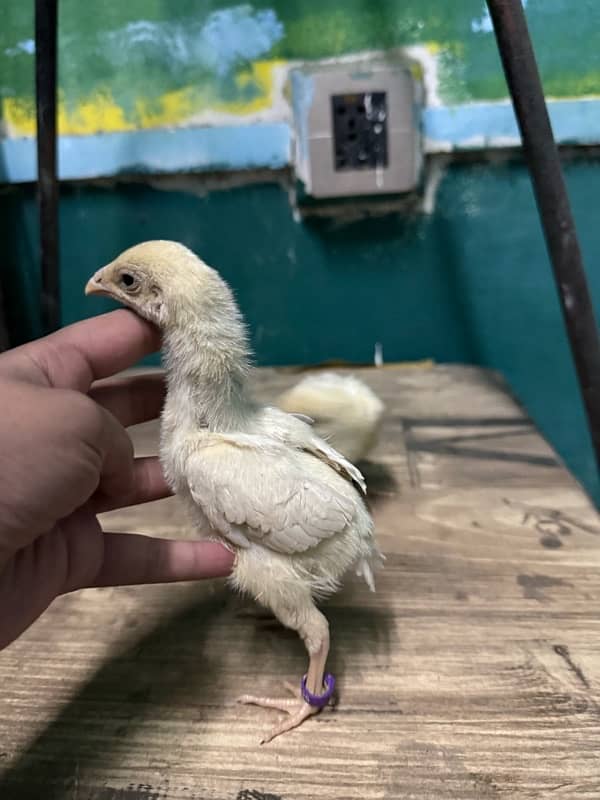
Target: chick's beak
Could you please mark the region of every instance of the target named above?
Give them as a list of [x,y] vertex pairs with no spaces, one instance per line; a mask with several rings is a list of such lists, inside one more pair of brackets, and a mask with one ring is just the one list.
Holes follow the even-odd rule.
[[106,277],[104,273],[104,269],[101,269],[94,274],[87,283],[84,291],[86,296],[89,295],[110,295],[111,293],[106,281]]

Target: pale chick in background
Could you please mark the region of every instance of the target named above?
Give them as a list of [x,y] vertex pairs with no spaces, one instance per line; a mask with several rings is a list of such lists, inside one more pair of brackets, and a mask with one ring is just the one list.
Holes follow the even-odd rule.
[[384,410],[384,405],[374,392],[362,381],[351,375],[346,375],[330,372],[321,372],[306,376],[290,389],[279,396],[275,405],[288,412],[306,415],[313,420],[315,431],[324,438],[350,461],[354,463],[365,458],[377,442]]
[[249,349],[245,326],[229,287],[220,276],[185,247],[175,242],[153,241],[134,246],[98,272],[87,283],[86,294],[108,294],[161,328],[167,381],[167,396],[161,419],[160,459],[167,481],[188,506],[198,535],[218,538],[237,552],[231,582],[271,610],[282,624],[298,632],[307,647],[310,663],[300,691],[282,699],[244,695],[239,701],[284,711],[287,715],[263,741],[267,741],[295,727],[325,704],[332,694],[334,680],[324,672],[329,649],[329,624],[314,602],[336,591],[345,573],[353,568],[374,591],[373,569],[382,559],[374,538],[373,523],[362,496],[366,488],[360,471],[316,434],[305,420],[280,410],[255,404],[248,391]]

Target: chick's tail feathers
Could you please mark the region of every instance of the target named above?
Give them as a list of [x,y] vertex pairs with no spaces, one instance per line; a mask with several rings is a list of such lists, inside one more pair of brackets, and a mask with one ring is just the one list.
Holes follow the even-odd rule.
[[370,557],[362,556],[356,566],[356,575],[363,578],[372,592],[376,592],[374,573],[383,567],[385,556],[375,547],[373,552]]

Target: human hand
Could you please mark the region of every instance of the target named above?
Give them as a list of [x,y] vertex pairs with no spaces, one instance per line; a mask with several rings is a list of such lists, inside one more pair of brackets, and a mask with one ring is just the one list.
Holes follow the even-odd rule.
[[45,338],[0,355],[0,649],[24,631],[60,594],[86,587],[191,580],[230,574],[234,556],[225,548],[214,542],[165,540],[138,535],[103,532],[95,514],[99,512],[154,500],[171,494],[156,458],[134,458],[132,444],[124,428],[159,416],[165,389],[160,375],[109,378],[160,347],[159,335],[151,326],[129,311],[119,310],[71,326]]

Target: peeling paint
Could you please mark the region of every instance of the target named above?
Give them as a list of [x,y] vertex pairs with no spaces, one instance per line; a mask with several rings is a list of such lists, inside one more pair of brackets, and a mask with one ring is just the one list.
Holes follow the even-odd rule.
[[97,41],[113,63],[125,69],[135,60],[139,59],[163,64],[167,69],[203,68],[223,78],[233,71],[242,63],[254,61],[270,51],[284,35],[284,29],[275,12],[271,9],[254,11],[250,5],[239,5],[214,11],[202,22],[187,20],[183,22],[136,20],[120,28],[100,34]]
[[[305,181],[302,131],[292,131],[292,114],[285,85],[301,59],[318,57],[324,64],[402,54],[410,58],[426,89],[422,122],[426,153],[449,153],[459,150],[488,150],[519,146],[520,140],[499,62],[486,3],[461,0],[444,6],[441,1],[395,0],[380,7],[349,0],[341,10],[328,3],[296,7],[277,0],[260,9],[244,3],[215,8],[213,3],[192,17],[174,7],[165,10],[162,0],[147,0],[139,17],[140,4],[132,3],[130,10],[115,0],[105,0],[110,13],[91,8],[85,22],[69,15],[59,27],[61,61],[58,112],[58,133],[71,139],[61,146],[63,176],[80,178],[112,175],[136,165],[146,171],[165,158],[149,158],[144,134],[159,130],[165,135],[158,147],[179,147],[174,138],[184,129],[247,126],[254,143],[244,146],[248,161],[211,144],[207,151],[203,136],[194,155],[184,132],[182,157],[166,159],[176,169],[262,168],[271,163],[284,166],[283,155],[296,133],[298,176]],[[542,30],[547,47],[537,52],[544,83],[551,99],[550,109],[557,140],[563,144],[592,145],[600,143],[600,54],[591,33],[600,23],[600,5],[589,4],[573,14],[564,0],[531,3],[522,0],[533,32]],[[35,136],[35,107],[33,93],[32,9],[18,6],[0,35],[0,100],[3,132],[13,143],[0,142],[3,157],[17,160],[4,168],[16,180],[30,180],[33,173],[32,148],[21,139]],[[78,174],[86,148],[77,155],[78,137],[92,137],[99,148],[98,162],[108,171],[101,173],[89,164]],[[258,159],[256,147],[265,145],[262,123],[285,126],[288,133]],[[569,12],[569,30],[582,57],[566,56],[565,50],[550,45],[564,39],[563,23]],[[105,138],[104,134],[130,134],[131,140]],[[207,152],[218,152],[220,160],[207,164]],[[225,142],[234,141],[226,131]]]
[[434,43],[429,43],[424,45],[417,45],[406,47],[403,51],[408,58],[413,60],[421,66],[422,70],[421,78],[425,88],[425,104],[430,107],[438,107],[443,105],[440,94],[439,67],[439,58],[440,47]]
[[[68,106],[63,93],[59,93],[58,110],[58,130],[60,135],[93,135],[99,133],[112,133],[172,126],[243,124],[289,117],[289,107],[284,97],[284,86],[288,71],[280,61],[258,61],[237,72],[234,81],[242,90],[252,85],[254,96],[248,99],[221,100],[208,94],[203,97],[200,89],[190,87],[167,93],[153,100],[141,97],[136,99],[131,114],[118,105],[109,90],[102,90],[72,106]],[[36,126],[35,107],[32,101],[9,97],[2,99],[2,116],[9,136],[14,138],[35,136]],[[204,106],[201,111],[196,110],[200,106]]]
[[309,154],[308,150],[309,140],[308,122],[310,109],[314,98],[314,80],[311,75],[298,70],[292,72],[291,77],[294,112],[295,134],[294,140],[295,148],[295,169],[298,179],[302,181],[310,192],[310,183]]
[[438,190],[446,171],[448,164],[448,157],[440,156],[430,160],[425,171],[424,186],[421,207],[422,214],[431,215],[435,212]]
[[[254,10],[250,5],[239,5],[211,12],[204,21],[190,20],[157,22],[139,19],[112,30],[99,32],[90,46],[92,52],[108,61],[116,75],[122,76],[145,67],[167,73],[196,74],[197,81],[156,96],[140,85],[127,107],[108,86],[101,86],[74,102],[63,89],[59,94],[58,127],[60,135],[87,135],[180,125],[233,123],[285,116],[286,109],[283,94],[286,72],[280,59],[264,59],[284,35],[283,26],[273,9]],[[2,104],[2,114],[8,135],[14,137],[35,136],[35,111],[33,98],[9,94],[5,89]],[[34,53],[34,40],[25,40],[4,51],[9,54]],[[61,42],[67,69],[76,42],[67,36]]]
[[19,42],[13,47],[6,48],[4,51],[5,55],[10,57],[14,57],[24,53],[32,56],[35,52],[35,41],[32,39],[26,39]]

